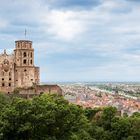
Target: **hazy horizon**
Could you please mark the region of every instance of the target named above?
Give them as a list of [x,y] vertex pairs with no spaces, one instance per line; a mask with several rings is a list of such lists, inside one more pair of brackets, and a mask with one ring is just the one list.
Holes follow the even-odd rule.
[[49,84],[53,83],[51,84],[55,83],[58,84],[56,83],[60,84],[58,83],[140,83],[140,81],[47,81],[45,82],[41,82],[39,83],[44,84],[51,83]]

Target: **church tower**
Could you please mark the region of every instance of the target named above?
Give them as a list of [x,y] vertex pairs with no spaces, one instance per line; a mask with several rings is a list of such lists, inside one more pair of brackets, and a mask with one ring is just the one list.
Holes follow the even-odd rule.
[[15,87],[28,87],[33,85],[34,84],[39,84],[39,67],[35,67],[34,64],[34,49],[32,47],[32,41],[26,40],[17,40],[19,41],[15,41],[15,45],[16,47],[14,51],[15,59]]

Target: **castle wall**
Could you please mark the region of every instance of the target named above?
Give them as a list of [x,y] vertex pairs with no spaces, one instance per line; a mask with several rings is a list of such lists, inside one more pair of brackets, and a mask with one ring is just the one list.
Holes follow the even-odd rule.
[[5,50],[4,53],[0,55],[0,91],[9,92],[13,91],[15,89],[13,88],[22,87],[29,87],[33,85],[34,84],[39,84],[40,79],[39,78],[40,76],[39,67],[35,67],[34,64],[34,50],[32,47],[32,41],[26,40],[19,40],[15,42],[16,46],[14,52],[14,54],[10,55],[7,54]]
[[7,55],[5,51],[3,55],[2,53],[0,56],[0,91],[1,91],[8,92],[6,91],[11,92],[14,88],[14,55]]
[[62,89],[57,85],[35,85],[35,86],[28,88],[22,88],[18,89],[18,95],[29,98],[34,96],[37,95],[44,94],[42,93],[53,94],[62,95]]
[[36,83],[38,85],[40,82],[40,76],[39,78],[40,74],[40,68],[39,67],[35,67],[34,70],[35,75],[35,79],[34,83]]
[[16,67],[15,74],[15,86],[18,87],[29,87],[33,85],[33,83],[36,83],[35,78],[36,74],[35,76],[35,68],[33,67],[28,67],[24,66],[26,67]]

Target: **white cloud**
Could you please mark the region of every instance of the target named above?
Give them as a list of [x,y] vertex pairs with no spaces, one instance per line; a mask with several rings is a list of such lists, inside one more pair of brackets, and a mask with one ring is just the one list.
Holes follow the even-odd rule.
[[80,17],[79,13],[78,13],[71,11],[65,11],[51,10],[53,11],[48,11],[50,12],[46,15],[44,15],[44,21],[42,22],[46,23],[46,27],[45,31],[49,33],[54,35],[57,38],[65,40],[72,41],[74,39],[78,38],[78,36],[86,30],[84,23],[79,19]]
[[[15,38],[20,38],[18,33],[26,27],[32,32],[31,37],[35,41],[34,46],[37,53],[36,55],[39,63],[44,66],[42,74],[43,73],[47,72],[49,78],[58,79],[62,80],[65,76],[67,80],[68,79],[80,79],[82,74],[82,79],[90,80],[101,79],[117,79],[120,77],[127,79],[130,75],[130,79],[138,79],[138,76],[140,69],[139,65],[140,61],[140,51],[137,47],[132,53],[133,48],[139,45],[140,35],[140,14],[139,4],[130,3],[124,0],[102,0],[102,3],[96,7],[88,9],[87,8],[77,9],[71,9],[71,7],[63,9],[59,8],[53,8],[53,4],[50,9],[48,3],[43,3],[43,0],[33,1],[34,0],[28,1],[17,1],[10,5],[9,3],[7,8],[6,6],[8,1],[12,0],[6,0],[5,5],[3,4],[0,5],[1,13],[6,7],[8,11],[6,15],[6,11],[0,19],[0,28],[7,32],[5,32],[0,34],[1,42],[7,43],[7,40],[15,40]],[[59,60],[51,64],[51,68],[49,70],[49,62],[45,58],[49,59],[49,57],[54,57]],[[74,59],[72,59],[73,54],[78,56]],[[69,71],[66,72],[66,68],[69,64]],[[65,63],[60,61],[62,60],[64,55]],[[10,44],[7,45],[11,48]],[[57,63],[59,62],[59,68]],[[10,33],[8,32],[10,29]]]

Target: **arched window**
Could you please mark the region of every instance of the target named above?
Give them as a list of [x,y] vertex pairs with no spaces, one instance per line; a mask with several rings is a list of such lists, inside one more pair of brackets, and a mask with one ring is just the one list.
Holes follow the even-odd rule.
[[6,84],[2,83],[2,87],[6,86],[4,85]]
[[30,62],[32,66],[32,59]]
[[25,52],[23,54],[25,58],[27,55],[27,53]]
[[22,62],[25,64],[27,63],[26,59]]
[[32,57],[32,51],[31,53],[31,59]]

